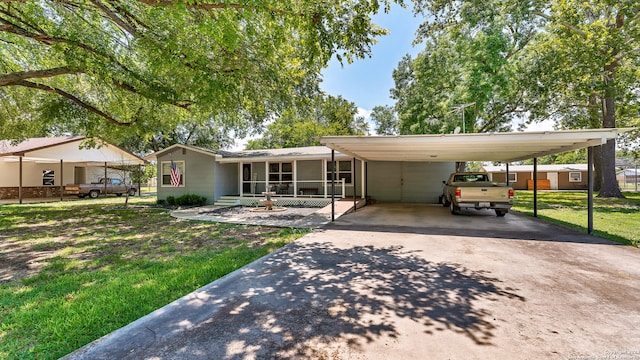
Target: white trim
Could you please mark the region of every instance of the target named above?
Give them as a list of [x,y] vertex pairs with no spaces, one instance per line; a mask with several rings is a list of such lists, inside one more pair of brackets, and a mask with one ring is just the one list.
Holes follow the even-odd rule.
[[[348,186],[353,186],[353,173],[356,169],[353,169],[353,160],[341,160],[335,159],[336,164],[331,165],[335,167],[336,181],[340,181],[344,180],[344,183]],[[348,171],[340,171],[340,166],[339,166],[341,162],[344,162],[349,163],[350,170]],[[347,172],[350,176],[350,180],[351,181],[347,182],[344,177],[340,177],[340,174],[347,174]],[[327,179],[330,172],[327,168]]]
[[293,167],[293,192],[294,198],[297,197],[298,190],[297,181],[297,160],[294,160],[292,165]]
[[550,155],[602,144],[622,133],[633,129],[605,129],[575,130],[560,131],[458,134],[418,135],[386,136],[324,136],[319,139],[322,144],[339,152],[361,160],[378,161],[414,161],[437,162],[470,161],[493,161],[506,163]]
[[244,163],[242,162],[240,162],[238,166],[238,174],[239,190],[239,194],[242,198],[243,195],[244,181],[243,173]]
[[[580,171],[570,171],[568,175],[569,182],[574,183],[578,182],[582,182],[582,172]],[[572,179],[572,174],[577,174],[579,175],[579,179],[575,180]]]
[[[160,163],[159,186],[165,188],[184,188],[186,181],[186,160],[172,160],[179,168],[182,179],[181,184],[177,187],[170,184],[164,184],[164,164],[168,162],[170,168],[171,160],[167,161],[161,161]],[[180,170],[180,163],[182,163],[182,167]],[[171,176],[168,173],[167,176]]]
[[513,175],[513,180],[509,179],[506,180],[510,183],[514,183],[517,182],[517,172],[511,172],[510,170],[509,175],[509,176]]
[[327,186],[327,159],[322,159],[322,181],[324,185],[324,198],[327,198],[328,191]]

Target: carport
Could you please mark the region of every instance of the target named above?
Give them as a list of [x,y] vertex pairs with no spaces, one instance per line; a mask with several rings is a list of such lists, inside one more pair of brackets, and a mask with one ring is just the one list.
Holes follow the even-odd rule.
[[[365,185],[367,174],[366,167],[368,161],[415,162],[454,162],[481,161],[499,162],[507,164],[507,180],[509,176],[509,163],[529,159],[534,159],[533,179],[534,189],[534,216],[537,217],[537,157],[551,155],[584,148],[588,148],[588,233],[593,234],[593,147],[603,145],[616,138],[618,134],[634,130],[630,128],[608,128],[604,129],[572,130],[535,132],[486,133],[460,134],[412,135],[384,136],[326,136],[319,138],[322,144],[332,149],[332,160],[335,151],[352,156],[354,160],[359,159],[364,163]],[[361,194],[366,197],[366,184]],[[354,195],[354,209],[356,208]],[[332,196],[332,202],[336,201]]]
[[64,137],[30,138],[14,145],[11,141],[0,140],[0,165],[6,165],[2,169],[10,175],[17,178],[18,202],[23,204],[24,168],[26,164],[46,164],[57,171],[57,175],[52,177],[50,187],[59,189],[60,200],[63,200],[65,183],[72,183],[75,177],[74,171],[64,173],[65,165],[74,164],[84,167],[91,166],[104,167],[104,175],[106,179],[108,166],[140,166],[145,164],[144,160],[132,153],[115,145],[105,142],[100,139],[95,139],[95,144],[82,136],[62,136]]

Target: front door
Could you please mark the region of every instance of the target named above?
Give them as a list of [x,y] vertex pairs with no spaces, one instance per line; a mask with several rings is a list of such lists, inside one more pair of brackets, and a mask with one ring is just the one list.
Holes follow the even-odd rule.
[[251,164],[243,164],[242,167],[242,185],[243,193],[251,193],[251,173],[252,175],[251,168]]
[[547,175],[547,180],[549,180],[550,184],[550,189],[553,190],[558,190],[558,173],[556,172],[548,172]]

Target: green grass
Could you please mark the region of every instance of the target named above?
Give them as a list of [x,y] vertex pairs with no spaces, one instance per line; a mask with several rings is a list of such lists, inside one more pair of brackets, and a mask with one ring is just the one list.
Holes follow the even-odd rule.
[[[625,192],[626,199],[608,199],[594,198],[594,234],[598,236],[638,247],[640,243],[640,192]],[[565,225],[586,232],[588,219],[587,210],[587,192],[538,192],[538,216],[547,220]],[[528,214],[533,215],[533,191],[516,191],[516,198],[513,209]]]
[[198,222],[174,219],[164,210],[146,206],[155,203],[155,197],[143,198],[130,198],[130,205],[145,206],[127,209],[110,209],[105,206],[122,205],[124,200],[114,198],[25,205],[0,205],[0,327],[0,359],[56,359],[192,291],[269,253],[307,232],[303,230]]

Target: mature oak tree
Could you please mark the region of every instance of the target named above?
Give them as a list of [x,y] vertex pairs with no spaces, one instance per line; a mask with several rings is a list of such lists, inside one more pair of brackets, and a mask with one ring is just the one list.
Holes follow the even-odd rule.
[[370,115],[371,119],[376,125],[375,132],[379,135],[398,135],[398,120],[394,108],[391,106],[386,105],[384,106],[375,106],[372,110]]
[[[496,70],[506,69],[507,86],[514,91],[504,98],[501,86],[484,93],[497,99],[506,99],[513,112],[529,112],[534,120],[556,118],[558,127],[582,128],[587,127],[609,128],[637,121],[637,91],[640,80],[636,68],[640,57],[640,4],[635,0],[609,1],[535,0],[531,1],[507,0],[437,0],[429,1],[415,0],[417,11],[428,15],[429,21],[422,25],[419,31],[418,43],[425,40],[428,44],[442,38],[451,38],[450,45],[458,51],[457,45],[486,33],[499,40],[507,40],[508,46],[494,53],[495,47],[478,48],[479,52],[460,51],[464,58],[480,59],[479,65],[485,65],[489,68],[498,61],[506,62]],[[602,146],[596,170],[602,181],[599,197],[622,197],[615,178],[615,140]],[[617,114],[624,114],[625,118],[617,119]],[[620,110],[620,104],[631,106]],[[627,76],[623,79],[619,76],[622,72]]]
[[367,124],[361,116],[357,116],[357,108],[355,104],[340,97],[320,95],[309,100],[308,106],[297,109],[291,108],[284,111],[282,115],[270,124],[260,138],[248,141],[247,149],[287,148],[320,145],[319,137],[331,135],[362,135],[368,132]]
[[334,54],[343,62],[368,55],[375,38],[387,32],[371,22],[371,15],[390,6],[389,1],[337,0],[319,2],[302,0],[273,0],[254,2],[217,0],[45,0],[41,1],[0,1],[0,138],[21,138],[41,134],[54,129],[115,140],[130,136],[146,140],[160,133],[170,133],[179,126],[191,127],[195,124],[231,129],[240,135],[259,129],[263,121],[298,105],[300,101],[317,93],[320,73]]

